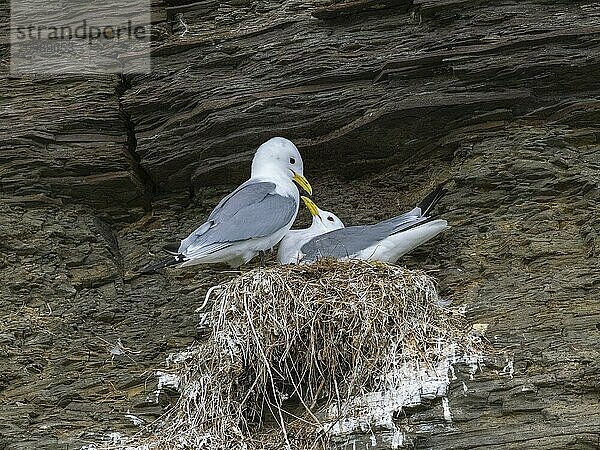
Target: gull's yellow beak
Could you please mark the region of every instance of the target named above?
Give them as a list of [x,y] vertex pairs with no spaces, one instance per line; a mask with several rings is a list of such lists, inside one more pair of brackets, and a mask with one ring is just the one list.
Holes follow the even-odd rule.
[[312,188],[310,184],[307,179],[303,176],[293,171],[293,181],[294,181],[304,190],[310,195],[312,195]]
[[300,197],[310,212],[312,216],[316,216],[315,217],[319,215],[317,206],[310,198],[303,196]]

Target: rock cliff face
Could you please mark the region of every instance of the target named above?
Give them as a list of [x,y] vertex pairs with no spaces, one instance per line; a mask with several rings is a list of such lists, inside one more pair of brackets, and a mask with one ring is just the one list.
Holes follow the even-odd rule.
[[[465,308],[468,319],[484,332],[496,351],[495,359],[472,378],[459,370],[450,391],[451,424],[437,402],[403,414],[398,420],[411,430],[414,448],[532,448],[579,449],[600,447],[600,75],[600,9],[596,2],[427,0],[325,2],[292,0],[282,2],[157,0],[153,3],[155,48],[152,75],[74,77],[10,76],[8,72],[8,3],[0,2],[0,320],[0,448],[13,450],[78,448],[112,432],[130,434],[138,430],[130,415],[152,422],[171,401],[164,392],[157,399],[155,370],[162,367],[167,353],[182,349],[204,334],[194,314],[208,287],[234,274],[215,268],[172,269],[152,277],[131,277],[131,273],[160,255],[160,246],[186,235],[202,221],[221,196],[246,177],[252,152],[273,134],[288,137],[301,149],[318,204],[337,212],[346,223],[364,223],[381,219],[413,206],[433,185],[449,179],[450,193],[438,208],[453,228],[401,262],[428,270],[437,277],[442,295]],[[299,225],[309,220],[303,211]]]

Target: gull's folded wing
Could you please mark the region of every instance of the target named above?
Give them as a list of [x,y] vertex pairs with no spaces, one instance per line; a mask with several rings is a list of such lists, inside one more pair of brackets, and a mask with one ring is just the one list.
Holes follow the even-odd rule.
[[317,236],[302,246],[301,251],[304,255],[303,261],[313,261],[320,258],[329,257],[339,259],[352,257],[364,250],[374,246],[391,236],[429,222],[433,219],[426,216],[447,192],[443,184],[438,186],[412,210],[403,214],[372,225],[354,226],[336,230]]
[[332,231],[315,237],[301,247],[301,252],[304,254],[303,261],[313,261],[320,258],[329,257],[339,259],[348,258],[386,238],[393,231],[394,225],[383,222],[375,225],[353,226]]
[[189,259],[197,258],[224,248],[236,242],[268,236],[278,231],[287,225],[296,216],[298,205],[294,198],[280,195],[275,192],[275,183],[261,182],[257,183],[247,182],[242,185],[231,194],[222,200],[212,212],[207,222],[201,226],[187,238],[183,240],[179,250]]

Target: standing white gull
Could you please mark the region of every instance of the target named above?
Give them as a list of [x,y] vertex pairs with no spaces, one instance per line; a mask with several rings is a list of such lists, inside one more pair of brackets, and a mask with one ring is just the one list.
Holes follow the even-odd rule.
[[278,248],[277,259],[280,264],[298,264],[303,256],[300,250],[303,245],[315,237],[333,230],[344,228],[343,222],[334,214],[330,212],[322,210],[309,198],[302,196],[301,197],[312,216],[312,223],[309,228],[293,230],[289,230],[281,241]]
[[337,259],[356,259],[378,261],[394,263],[403,255],[432,238],[449,227],[446,220],[434,219],[427,215],[447,191],[442,186],[438,186],[435,190],[428,195],[417,207],[404,214],[373,225],[353,226],[339,229],[322,234],[313,238],[301,247],[301,262],[311,262],[321,258],[330,257]]
[[159,268],[177,264],[181,267],[209,263],[226,263],[233,267],[237,267],[249,261],[257,255],[274,247],[291,227],[296,217],[299,206],[299,192],[294,181],[311,195],[312,189],[309,183],[303,175],[303,163],[300,153],[294,144],[285,138],[275,137],[261,145],[253,158],[250,179],[220,201],[206,221],[181,242],[175,257],[146,268],[143,272],[153,272]]

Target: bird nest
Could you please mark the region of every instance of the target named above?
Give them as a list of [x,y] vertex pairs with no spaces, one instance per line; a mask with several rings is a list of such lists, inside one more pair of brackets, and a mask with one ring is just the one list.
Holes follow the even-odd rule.
[[[368,406],[369,393],[380,393],[382,400],[404,383],[407,370],[446,371],[435,375],[447,379],[448,367],[440,363],[448,360],[448,348],[453,351],[465,341],[465,324],[461,317],[440,304],[432,278],[422,272],[376,262],[354,261],[345,262],[324,260],[311,265],[292,265],[252,270],[213,290],[214,299],[209,314],[213,332],[206,341],[170,358],[169,373],[177,377],[180,399],[154,429],[134,447],[129,443],[127,448],[193,449],[322,448],[344,430],[341,423]],[[405,399],[393,408],[401,408],[409,399]]]

